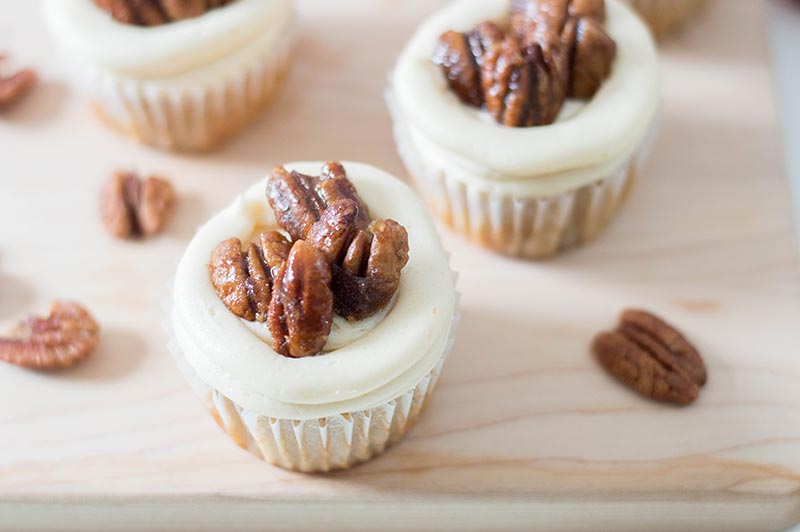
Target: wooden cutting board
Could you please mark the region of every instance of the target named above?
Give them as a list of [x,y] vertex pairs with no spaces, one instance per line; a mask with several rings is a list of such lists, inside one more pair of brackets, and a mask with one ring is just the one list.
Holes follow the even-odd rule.
[[[41,71],[44,81],[29,99],[0,119],[0,320],[43,309],[55,297],[84,301],[101,320],[105,332],[98,353],[84,365],[63,374],[46,375],[0,366],[0,529],[219,528],[234,529],[503,529],[643,531],[658,530],[778,531],[800,520],[800,277],[766,53],[763,4],[744,0],[717,2],[693,27],[663,48],[663,116],[651,161],[620,217],[596,243],[545,263],[508,260],[469,245],[443,227],[442,235],[461,280],[463,321],[433,405],[408,439],[372,463],[332,476],[306,476],[276,469],[239,450],[221,433],[179,374],[165,346],[161,307],[175,263],[197,226],[277,163],[301,159],[359,159],[405,176],[393,144],[382,93],[392,61],[418,22],[442,0],[299,0],[302,36],[293,73],[275,106],[246,133],[214,155],[190,157],[161,153],[120,139],[93,119],[87,105],[68,90],[41,21],[39,3],[0,0],[0,49]],[[706,355],[711,379],[697,405],[682,410],[646,402],[619,386],[597,367],[587,349],[593,333],[611,326],[619,309],[633,305],[654,309],[681,327]],[[144,243],[118,243],[105,234],[96,217],[97,186],[118,167],[161,173],[174,179],[182,203],[168,234]]]

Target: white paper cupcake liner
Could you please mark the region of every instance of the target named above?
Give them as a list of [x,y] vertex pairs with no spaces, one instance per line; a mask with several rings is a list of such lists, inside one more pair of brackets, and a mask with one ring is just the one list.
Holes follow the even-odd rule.
[[390,91],[387,98],[394,120],[394,134],[400,155],[421,193],[438,217],[464,236],[486,247],[509,256],[535,259],[549,257],[561,251],[592,240],[606,227],[622,203],[635,180],[648,151],[655,129],[654,124],[643,143],[625,163],[610,174],[587,185],[557,195],[545,197],[525,197],[508,193],[485,186],[465,175],[469,170],[451,165],[443,165],[438,158],[427,156],[417,149]]
[[270,101],[281,84],[289,67],[294,38],[294,31],[290,24],[276,44],[272,42],[249,61],[206,84],[194,84],[189,87],[119,77],[95,65],[66,58],[73,83],[90,99],[101,118],[116,129],[144,143],[165,149],[184,151],[204,151],[216,146],[251,122]]
[[625,0],[638,12],[651,28],[653,32],[657,37],[662,38],[685,23],[705,2],[705,0]]
[[167,316],[163,326],[169,337],[168,347],[181,372],[219,425],[237,445],[259,458],[282,468],[309,473],[346,469],[375,457],[400,440],[414,427],[433,394],[446,358],[452,347],[459,318],[457,310],[460,296],[456,293],[456,310],[444,350],[430,371],[412,388],[390,400],[362,410],[345,412],[321,418],[303,419],[276,418],[248,410],[202,380],[188,362],[174,335],[171,318],[171,298],[164,303]]

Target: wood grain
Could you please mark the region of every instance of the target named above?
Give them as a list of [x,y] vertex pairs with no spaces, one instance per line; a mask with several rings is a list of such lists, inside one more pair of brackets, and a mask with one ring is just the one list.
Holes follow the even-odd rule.
[[[382,93],[393,60],[419,20],[443,1],[299,0],[302,39],[293,71],[274,107],[246,133],[214,155],[179,157],[131,144],[95,122],[86,104],[69,92],[43,28],[37,2],[0,1],[9,17],[0,17],[0,47],[20,63],[39,68],[44,81],[29,99],[0,118],[0,321],[46,306],[55,297],[85,301],[105,327],[100,349],[87,364],[61,375],[46,375],[0,366],[0,529],[219,528],[341,529],[470,528],[565,530],[781,530],[800,520],[800,279],[766,51],[761,2],[718,2],[690,29],[663,49],[663,121],[650,163],[618,220],[595,244],[539,264],[504,259],[467,244],[443,227],[442,235],[461,280],[463,322],[431,409],[406,441],[370,464],[330,477],[297,475],[262,464],[234,446],[219,430],[179,374],[165,346],[160,305],[181,252],[197,226],[278,162],[351,158],[406,175],[394,148]],[[618,310],[633,305],[652,309],[680,327],[706,356],[711,378],[698,403],[685,411],[649,403],[620,387],[595,365],[587,348],[593,333],[613,325]],[[98,185],[117,168],[151,171],[172,177],[182,201],[168,234],[144,243],[121,243],[106,236],[96,214]]]

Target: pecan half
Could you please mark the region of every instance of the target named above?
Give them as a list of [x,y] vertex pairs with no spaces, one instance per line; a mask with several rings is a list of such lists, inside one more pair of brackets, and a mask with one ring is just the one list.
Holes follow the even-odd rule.
[[321,352],[331,331],[333,316],[333,295],[331,291],[331,272],[330,267],[323,253],[303,240],[298,240],[293,246],[287,260],[280,269],[275,280],[272,300],[270,304],[268,325],[273,339],[275,351],[286,356],[297,358],[317,355]]
[[[7,75],[0,71],[0,110],[10,106],[18,101],[25,95],[26,95],[35,84],[37,79],[37,74],[32,70],[28,69],[24,69],[11,74]],[[4,67],[5,56],[0,55],[0,68]]]
[[707,381],[707,372],[702,359],[696,348],[677,330],[653,314],[640,310],[627,310],[622,313],[619,326],[615,331],[601,333],[593,341],[593,351],[600,364],[617,379],[642,395],[656,400],[684,405],[692,403],[698,396],[701,388]]
[[218,296],[229,310],[239,317],[249,321],[267,322],[271,298],[273,280],[288,256],[291,245],[280,233],[272,231],[264,233],[260,236],[260,245],[251,242],[243,252],[241,241],[237,238],[228,239],[219,244],[212,253],[210,267],[211,280]]
[[167,180],[156,177],[152,177],[142,180],[134,173],[117,172],[105,183],[100,192],[100,210],[101,218],[108,231],[114,236],[120,238],[128,238],[154,235],[163,230],[173,215],[176,199],[174,190]]
[[447,32],[440,37],[433,59],[442,69],[452,90],[467,104],[485,108],[497,122],[510,127],[526,127],[554,123],[567,97],[591,98],[609,74],[616,51],[616,45],[601,26],[605,16],[604,0],[513,0],[510,9],[510,31],[506,34],[492,22],[481,23],[474,31],[465,33]]
[[155,26],[186,19],[201,16],[211,9],[227,4],[234,0],[94,0],[97,5],[108,12],[115,20],[127,24],[146,26]]
[[19,323],[9,337],[0,337],[0,360],[23,367],[44,370],[55,370],[70,367],[84,360],[96,347],[99,341],[100,327],[84,307],[76,303],[54,302],[47,318],[31,317]]
[[288,172],[282,165],[274,169],[268,182],[267,191],[267,197],[270,205],[275,213],[278,224],[289,233],[292,240],[304,239],[311,227],[319,218],[325,207],[325,203],[319,196],[316,190],[318,179],[295,171]]

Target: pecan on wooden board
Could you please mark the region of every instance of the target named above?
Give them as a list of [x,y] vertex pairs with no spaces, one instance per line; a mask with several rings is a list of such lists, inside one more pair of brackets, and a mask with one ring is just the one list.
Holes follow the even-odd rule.
[[116,21],[126,24],[145,26],[156,26],[200,16],[212,9],[228,4],[234,0],[95,0],[96,5],[108,12]]
[[605,4],[603,0],[513,0],[510,10],[510,30],[505,32],[493,22],[483,22],[470,32],[462,33],[450,31],[442,35],[432,58],[442,68],[450,87],[464,103],[478,107],[483,106],[497,122],[509,127],[526,127],[551,124],[556,120],[567,97],[586,99],[593,97],[604,80],[609,76],[617,47],[603,27]]
[[20,322],[16,328],[7,337],[0,337],[0,360],[23,367],[41,370],[56,370],[71,367],[84,360],[98,346],[100,327],[88,311],[78,303],[54,302],[51,307],[50,314],[46,318],[34,316]]
[[333,319],[333,295],[331,291],[331,272],[330,267],[323,253],[303,240],[298,240],[293,246],[286,261],[279,270],[274,283],[272,299],[270,303],[268,323],[275,351],[283,355],[295,358],[314,356],[321,353],[331,331]]
[[37,80],[37,75],[33,70],[27,69],[20,70],[13,73],[7,74],[3,71],[5,60],[5,56],[0,53],[0,110],[9,107],[23,98],[31,89],[35,84]]
[[619,381],[644,396],[659,401],[687,405],[695,401],[707,380],[705,365],[698,351],[680,332],[657,316],[643,310],[626,310],[622,314],[616,331],[604,332],[595,337],[592,347],[595,356],[600,364]]
[[163,230],[173,216],[176,200],[175,192],[169,182],[161,178],[152,177],[142,180],[136,174],[125,172],[117,172],[101,188],[99,200],[101,219],[107,230],[115,237],[124,239],[155,235]]

